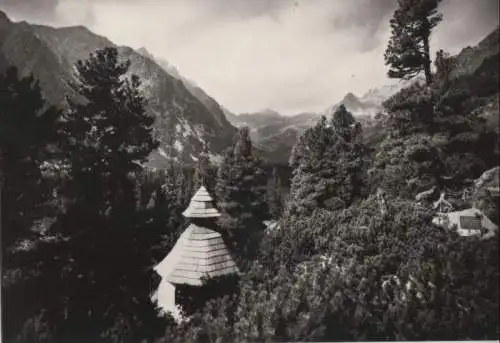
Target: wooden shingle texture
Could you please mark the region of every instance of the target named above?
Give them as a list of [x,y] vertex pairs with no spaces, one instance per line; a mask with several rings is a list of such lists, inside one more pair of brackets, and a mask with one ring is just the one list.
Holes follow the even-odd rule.
[[227,248],[220,233],[210,229],[191,224],[183,233],[168,256],[156,267],[156,271],[167,281],[173,284],[185,284],[195,286],[201,286],[204,278],[208,279],[231,274],[238,273],[238,269]]
[[199,190],[195,194],[191,200],[189,205],[187,209],[183,212],[183,216],[190,218],[212,218],[219,217],[220,214],[213,204],[213,200],[204,186],[201,186]]
[[481,231],[483,228],[481,222],[481,217],[477,216],[460,216],[459,219],[460,223],[460,227],[465,230],[476,230]]
[[190,204],[183,214],[189,218],[193,218],[193,222],[188,227],[181,235],[172,249],[162,262],[155,267],[155,269],[162,279],[172,284],[182,284],[194,286],[199,286],[203,285],[203,279],[208,279],[238,273],[238,269],[220,233],[195,222],[201,218],[213,218],[221,215],[212,204],[212,199],[203,185],[195,194],[191,200]]

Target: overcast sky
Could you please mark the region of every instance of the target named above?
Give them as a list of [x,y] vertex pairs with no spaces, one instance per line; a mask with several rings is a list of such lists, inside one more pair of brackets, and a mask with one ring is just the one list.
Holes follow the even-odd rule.
[[[338,101],[349,91],[360,96],[367,90],[393,81],[386,78],[386,68],[383,62],[383,54],[389,35],[389,21],[394,9],[394,0],[0,0],[0,8],[16,21],[25,20],[29,22],[60,26],[81,24],[119,44],[136,48],[145,47],[156,56],[161,56],[177,67],[181,74],[195,82],[225,107],[236,113],[257,111],[268,107],[286,114],[322,110]],[[432,51],[442,48],[453,53],[468,45],[474,45],[498,25],[498,0],[444,0],[440,6],[444,19],[431,38]]]

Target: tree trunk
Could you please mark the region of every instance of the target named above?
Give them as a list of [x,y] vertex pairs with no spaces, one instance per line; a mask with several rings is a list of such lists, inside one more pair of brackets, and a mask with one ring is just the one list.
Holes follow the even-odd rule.
[[[0,239],[1,241],[1,236],[3,236],[3,229],[2,225],[3,221],[2,214],[2,193],[4,185],[3,165],[3,151],[0,147]],[[2,262],[1,253],[0,255],[0,263]]]
[[432,81],[431,64],[429,48],[429,37],[427,36],[423,38],[424,50],[424,62],[423,60],[424,66],[423,64],[425,74],[426,82],[427,85],[431,85]]

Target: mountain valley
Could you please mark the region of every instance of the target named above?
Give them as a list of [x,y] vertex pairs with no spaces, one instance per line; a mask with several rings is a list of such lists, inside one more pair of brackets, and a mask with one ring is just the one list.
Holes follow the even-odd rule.
[[[142,81],[142,89],[148,102],[147,111],[156,118],[154,129],[155,134],[161,143],[157,151],[152,153],[148,166],[162,168],[170,159],[188,164],[196,161],[199,154],[206,146],[215,159],[232,140],[236,129],[226,119],[220,106],[202,90],[183,78],[164,61],[158,61],[144,49],[137,51],[129,47],[117,46],[121,58],[130,60],[131,64],[129,73],[138,75]],[[22,75],[33,74],[39,80],[46,98],[52,104],[65,106],[65,96],[75,97],[70,85],[75,80],[72,71],[73,65],[79,60],[85,59],[95,50],[109,46],[116,47],[116,45],[104,37],[95,34],[83,26],[56,28],[39,25],[31,25],[25,22],[15,23],[0,11],[0,72],[10,65],[16,66]]]
[[[148,166],[160,169],[171,160],[189,164],[196,162],[198,154],[206,148],[214,161],[219,160],[221,152],[232,143],[237,127],[247,126],[257,151],[264,159],[286,165],[292,148],[300,134],[307,128],[312,126],[324,115],[328,117],[342,104],[364,125],[369,141],[382,130],[374,116],[384,111],[382,103],[402,89],[416,82],[422,83],[424,79],[420,77],[407,81],[394,82],[369,90],[361,97],[349,92],[339,101],[318,113],[309,112],[286,116],[271,109],[266,109],[253,113],[234,114],[226,109],[191,80],[184,78],[177,69],[164,58],[156,57],[143,47],[137,50],[117,45],[121,58],[131,60],[130,73],[138,74],[142,81],[142,88],[148,102],[147,111],[156,118],[154,129],[156,137],[160,140],[160,147],[151,154]],[[83,26],[55,28],[39,25],[32,25],[25,22],[14,23],[4,13],[0,11],[0,72],[10,65],[16,66],[23,76],[32,73],[39,80],[46,98],[53,104],[64,106],[66,97],[75,98],[71,85],[74,80],[73,65],[79,60],[86,59],[93,50],[116,45],[106,38],[92,32]],[[457,56],[457,65],[452,73],[453,77],[460,77],[477,82],[480,88],[484,83],[484,77],[495,65],[498,54],[498,29],[474,47],[466,47]],[[490,124],[498,126],[498,94],[489,97],[478,111],[484,114]]]

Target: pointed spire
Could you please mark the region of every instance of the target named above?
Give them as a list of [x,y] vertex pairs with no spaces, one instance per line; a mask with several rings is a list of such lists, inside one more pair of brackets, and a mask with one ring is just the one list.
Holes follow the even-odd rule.
[[146,207],[148,209],[152,209],[156,206],[157,196],[157,191],[155,190],[151,195],[151,196],[148,203]]
[[201,186],[192,198],[188,207],[183,213],[183,216],[187,218],[210,218],[219,217],[220,214],[213,204],[213,200],[205,187]]
[[[181,235],[172,249],[162,262],[155,267],[156,272],[166,281],[173,284],[184,284],[194,286],[202,286],[205,278],[214,278],[225,275],[235,274],[240,273],[225,243],[222,234],[205,226],[198,221],[197,224],[193,221],[185,231]],[[213,200],[204,186],[201,186],[192,198],[188,208],[184,211],[183,216],[190,218],[209,218],[221,216],[213,204]]]
[[194,224],[191,224],[181,235],[172,249],[169,253],[155,268],[156,271],[164,280],[173,284],[184,284],[194,286],[202,286],[205,278],[210,279],[225,275],[235,274],[239,273],[238,268],[231,255],[220,233]]

